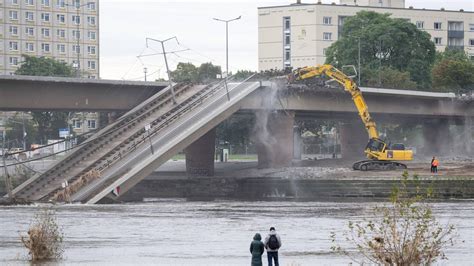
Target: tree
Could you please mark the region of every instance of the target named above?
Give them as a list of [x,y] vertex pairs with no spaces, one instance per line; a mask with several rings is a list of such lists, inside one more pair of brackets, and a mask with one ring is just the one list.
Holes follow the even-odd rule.
[[[50,58],[42,57],[35,57],[24,55],[23,54],[24,60],[15,73],[17,75],[44,76],[69,77],[74,76],[73,68],[65,63],[60,62]],[[66,112],[32,112],[31,114],[38,127],[38,137],[37,141],[44,144],[49,139],[54,139],[58,138],[58,129],[61,128],[67,127],[68,123],[67,119],[69,114]]]
[[218,75],[222,74],[220,66],[215,66],[211,63],[207,63],[202,63],[198,70],[198,81],[201,82],[207,82],[211,80],[216,80]]
[[252,75],[257,73],[258,72],[247,70],[239,70],[233,75],[235,80],[239,81],[244,80],[251,76]]
[[437,62],[432,71],[433,81],[433,87],[439,91],[443,91],[461,93],[468,93],[474,91],[474,63],[470,61],[464,52],[446,50],[448,51],[437,54]]
[[72,77],[74,74],[73,68],[65,63],[57,61],[53,59],[44,57],[36,57],[25,55],[23,55],[24,59],[20,67],[16,70],[15,74],[18,75],[46,76],[67,77]]
[[366,261],[378,265],[430,265],[440,258],[445,260],[444,248],[454,245],[454,227],[450,225],[443,226],[434,217],[431,208],[426,201],[433,196],[433,189],[429,188],[424,192],[419,179],[416,175],[410,180],[406,171],[401,178],[400,186],[393,188],[389,206],[375,207],[374,212],[374,219],[355,222],[349,221],[349,230],[345,232],[346,240],[354,245],[360,256],[354,257],[348,251],[337,244],[336,234],[332,231],[331,236],[333,243],[332,250],[349,256],[359,264],[364,265]]
[[198,69],[191,63],[187,63],[179,62],[177,66],[176,70],[171,72],[171,76],[173,81],[176,82],[196,82],[198,77]]
[[370,71],[362,71],[361,75],[362,85],[367,85],[368,80],[372,78],[373,71],[383,68],[396,70],[402,72],[407,72],[410,76],[410,80],[416,82],[418,88],[429,88],[431,84],[431,70],[435,57],[435,47],[428,33],[418,30],[414,24],[402,19],[396,19],[390,18],[390,14],[384,14],[368,11],[360,11],[357,15],[349,18],[345,21],[341,38],[330,46],[326,53],[327,58],[326,63],[331,64],[339,68],[345,65],[358,65],[359,40],[361,49],[361,66]]
[[417,83],[411,80],[409,72],[404,72],[388,67],[383,67],[382,69],[378,70],[365,69],[366,73],[369,73],[368,78],[366,81],[367,86],[372,87],[379,87],[397,89],[401,88],[406,89],[417,89]]

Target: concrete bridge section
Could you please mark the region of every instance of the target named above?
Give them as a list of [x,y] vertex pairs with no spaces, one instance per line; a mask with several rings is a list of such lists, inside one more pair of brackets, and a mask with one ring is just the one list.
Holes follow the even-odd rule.
[[[474,116],[474,100],[458,99],[453,93],[441,93],[417,91],[370,88],[361,88],[372,115],[377,122],[384,122],[423,125],[424,130],[425,148],[424,152],[430,154],[442,154],[453,150],[453,141],[449,131],[450,124],[465,125],[464,140],[464,149],[469,154],[473,152],[472,123]],[[350,95],[346,92],[339,88],[322,88],[306,89],[296,88],[279,94],[271,93],[271,84],[265,84],[268,85],[248,96],[242,104],[242,110],[248,110],[261,111],[267,108],[270,95],[274,95],[272,100],[276,109],[280,111],[281,119],[308,119],[337,120],[342,122],[340,127],[342,154],[346,157],[360,157],[367,141],[367,135]],[[286,148],[280,151],[299,150],[289,141]],[[277,131],[282,132],[290,131],[290,128],[285,129],[279,124]]]
[[[339,88],[301,89],[296,88],[282,93],[275,93],[276,88],[270,83],[263,82],[255,92],[247,96],[238,103],[240,111],[249,111],[268,116],[268,123],[260,129],[265,130],[275,139],[269,143],[263,140],[258,143],[259,163],[261,167],[285,166],[290,164],[294,154],[294,120],[304,118],[341,119],[345,121],[341,128],[343,154],[349,156],[353,154],[360,156],[367,139],[367,135],[360,122],[353,102],[348,94]],[[134,82],[41,77],[5,76],[0,78],[0,110],[67,110],[72,111],[129,110],[164,88],[167,84],[154,82]],[[425,128],[425,139],[432,143],[446,142],[450,123],[471,125],[474,114],[474,101],[459,100],[453,93],[435,93],[415,91],[361,88],[372,113],[376,119],[391,121],[421,120]],[[189,175],[213,175],[212,155],[215,143],[213,130],[208,126],[211,131],[186,148],[187,167]],[[472,126],[469,126],[465,134],[466,149],[472,153]],[[268,114],[270,108],[277,109]],[[437,153],[442,149],[432,150]]]
[[71,78],[24,76],[0,76],[0,110],[5,111],[63,110],[72,111],[105,111],[130,110],[156,93],[168,86],[168,82],[141,82],[110,80],[100,80]]

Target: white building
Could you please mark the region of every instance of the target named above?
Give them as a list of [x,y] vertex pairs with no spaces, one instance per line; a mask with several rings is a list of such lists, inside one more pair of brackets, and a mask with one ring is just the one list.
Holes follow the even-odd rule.
[[259,70],[282,69],[286,67],[300,67],[325,63],[325,50],[337,40],[342,28],[345,18],[352,16],[362,10],[373,11],[381,13],[390,13],[393,18],[404,18],[415,24],[418,28],[427,32],[431,35],[438,51],[443,51],[447,48],[452,49],[464,49],[474,61],[474,13],[462,10],[455,11],[442,9],[436,10],[405,8],[405,0],[341,0],[341,5],[316,3],[308,4],[298,1],[294,4],[281,6],[259,7],[258,12]]
[[84,77],[99,78],[99,0],[0,0],[0,74],[13,74],[20,64],[23,54],[40,57],[41,56],[49,57],[77,67],[79,58],[79,66]]

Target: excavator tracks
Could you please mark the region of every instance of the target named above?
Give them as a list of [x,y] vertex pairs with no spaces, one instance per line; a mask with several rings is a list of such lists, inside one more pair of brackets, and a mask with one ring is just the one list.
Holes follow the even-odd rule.
[[375,160],[363,160],[365,161],[360,161],[353,164],[353,170],[359,170],[363,171],[378,170],[383,171],[400,170],[407,169],[407,167],[405,164],[398,162],[389,161]]

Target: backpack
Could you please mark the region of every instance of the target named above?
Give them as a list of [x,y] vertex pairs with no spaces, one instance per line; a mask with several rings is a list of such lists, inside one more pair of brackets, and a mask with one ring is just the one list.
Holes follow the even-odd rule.
[[270,235],[270,237],[268,243],[268,247],[273,250],[278,249],[280,246],[277,238],[276,235]]

